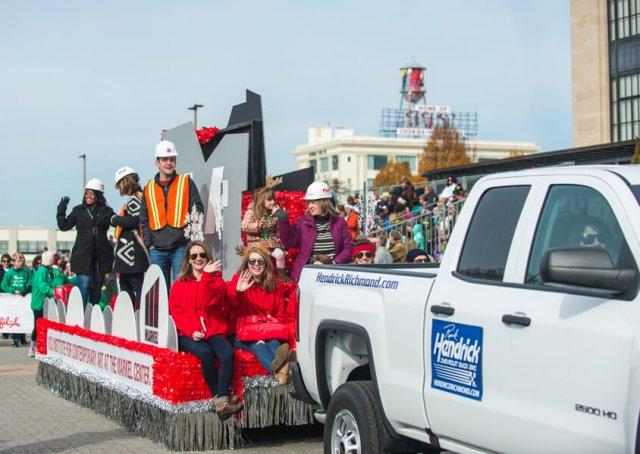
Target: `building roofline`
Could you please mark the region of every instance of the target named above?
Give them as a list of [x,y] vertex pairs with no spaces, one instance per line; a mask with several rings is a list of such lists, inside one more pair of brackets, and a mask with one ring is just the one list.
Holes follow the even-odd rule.
[[[361,146],[399,146],[412,147],[419,144],[426,144],[429,140],[421,138],[398,138],[354,135],[350,136],[336,137],[326,141],[321,141],[311,144],[305,144],[297,146],[291,151],[295,155],[331,148],[339,146],[352,146],[356,145]],[[517,142],[513,141],[485,140],[470,139],[466,142],[471,146],[492,145],[496,147],[519,148],[539,149],[539,145],[534,142],[528,141]]]
[[609,163],[619,161],[628,162],[633,155],[635,146],[635,140],[603,144],[538,153],[512,158],[508,158],[487,162],[478,163],[444,169],[439,169],[422,173],[422,176],[435,180],[441,179],[450,176],[477,175],[539,167],[559,165],[566,163],[576,164],[597,163]]

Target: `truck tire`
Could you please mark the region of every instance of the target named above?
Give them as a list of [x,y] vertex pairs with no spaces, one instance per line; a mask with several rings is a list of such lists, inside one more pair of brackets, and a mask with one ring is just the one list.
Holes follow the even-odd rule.
[[373,384],[369,381],[346,382],[338,388],[331,398],[327,413],[324,431],[324,452],[334,454],[355,454],[368,453],[376,454],[381,452],[380,444],[381,422],[378,407],[373,388]]

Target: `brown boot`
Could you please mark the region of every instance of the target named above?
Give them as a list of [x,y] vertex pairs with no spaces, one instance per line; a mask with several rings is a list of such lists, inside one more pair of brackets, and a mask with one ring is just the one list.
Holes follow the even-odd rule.
[[275,358],[270,366],[271,371],[275,374],[277,372],[286,364],[289,352],[289,347],[288,343],[282,343],[278,348],[276,352]]
[[287,385],[291,383],[291,376],[289,368],[289,363],[285,363],[285,365],[277,372],[275,374],[276,379],[282,384]]
[[226,420],[231,416],[239,411],[243,408],[243,403],[231,403],[228,397],[224,396],[225,397],[214,397],[214,404],[216,413],[222,421]]

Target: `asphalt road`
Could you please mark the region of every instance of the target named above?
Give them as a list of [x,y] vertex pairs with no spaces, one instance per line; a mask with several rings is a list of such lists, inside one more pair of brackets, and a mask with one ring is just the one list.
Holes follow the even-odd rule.
[[[84,408],[75,405],[36,385],[35,376],[37,365],[33,358],[28,358],[26,347],[12,348],[9,341],[0,339],[0,400],[2,410],[0,414],[0,453],[63,452],[77,452],[94,454],[98,452],[122,453],[164,453],[168,452],[150,441],[129,432],[112,421]],[[244,453],[300,453],[311,454],[322,453],[322,425],[299,427],[280,427],[247,430],[243,434],[247,444],[237,451]]]

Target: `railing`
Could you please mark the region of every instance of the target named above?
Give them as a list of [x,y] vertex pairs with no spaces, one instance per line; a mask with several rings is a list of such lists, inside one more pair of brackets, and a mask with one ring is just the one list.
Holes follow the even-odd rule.
[[[407,215],[405,219],[391,223],[387,228],[383,226],[371,231],[370,235],[378,237],[384,233],[387,237],[390,232],[397,231],[402,235],[402,240],[408,250],[419,247],[424,249],[434,261],[440,262],[445,250],[460,211],[465,201],[464,199],[453,202],[444,203],[436,203],[424,207],[420,215]],[[423,238],[413,234],[416,224],[422,227],[417,231],[422,234]]]

